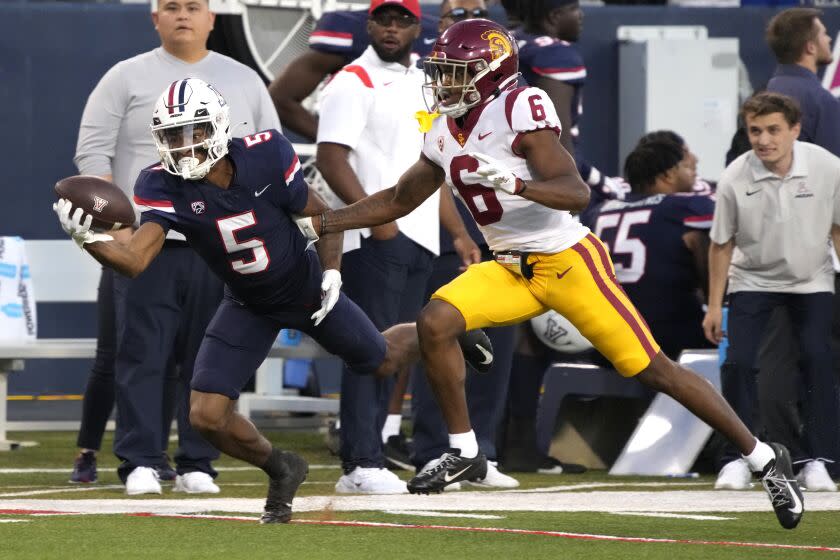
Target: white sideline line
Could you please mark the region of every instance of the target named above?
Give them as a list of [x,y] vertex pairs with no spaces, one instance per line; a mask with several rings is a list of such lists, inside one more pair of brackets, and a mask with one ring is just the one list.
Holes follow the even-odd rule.
[[[40,474],[67,473],[71,472],[73,468],[0,468],[0,474]],[[232,472],[255,471],[259,471],[260,469],[250,466],[227,467],[223,466],[214,468],[220,472]],[[309,470],[326,470],[333,469],[338,470],[342,467],[338,464],[329,465],[325,464],[309,464]],[[106,469],[110,467],[100,465],[99,469]]]
[[[429,496],[407,495],[341,495],[296,497],[292,508],[298,512],[331,510],[336,511],[416,511],[489,512],[533,511],[548,512],[638,512],[700,514],[747,512],[772,512],[769,501],[764,491],[636,491],[588,492],[571,492],[524,494],[478,491],[472,492],[462,491]],[[176,513],[181,514],[218,512],[238,514],[262,514],[264,498],[224,498],[144,499],[130,498],[56,499],[35,498],[30,499],[0,499],[0,510],[40,510],[101,513]],[[840,502],[835,493],[811,493],[806,499],[806,510],[811,511],[840,511]]]
[[0,523],[23,523],[30,522],[30,520],[26,519],[0,519]]
[[113,489],[121,489],[125,487],[122,485],[99,485],[95,486],[79,486],[56,488],[52,488],[37,490],[33,490],[21,492],[7,493],[0,493],[0,497],[7,498],[29,496],[59,493],[74,493],[87,492],[96,490]]
[[600,482],[582,483],[538,488],[526,489],[504,490],[499,492],[520,494],[523,493],[545,493],[593,489],[616,487],[616,488],[627,487],[650,487],[657,488],[674,486],[678,487],[697,486],[711,486],[713,482],[678,482],[669,481],[665,482]]
[[668,518],[698,520],[712,520],[716,521],[721,520],[734,520],[738,518],[734,517],[728,517],[708,515],[700,515],[682,514],[658,512],[627,512],[617,511],[608,513],[615,515],[649,517]]

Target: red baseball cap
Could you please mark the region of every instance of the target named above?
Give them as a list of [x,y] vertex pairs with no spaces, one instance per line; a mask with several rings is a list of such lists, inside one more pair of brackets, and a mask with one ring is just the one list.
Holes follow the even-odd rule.
[[371,0],[369,11],[369,15],[381,7],[393,5],[398,6],[403,8],[419,19],[421,18],[421,10],[419,0]]

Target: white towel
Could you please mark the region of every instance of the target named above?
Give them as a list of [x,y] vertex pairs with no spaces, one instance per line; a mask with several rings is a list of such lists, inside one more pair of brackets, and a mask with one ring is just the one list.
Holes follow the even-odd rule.
[[0,340],[7,341],[19,341],[34,340],[37,335],[37,323],[35,301],[33,292],[31,275],[27,261],[23,239],[19,237],[5,236],[0,238]]

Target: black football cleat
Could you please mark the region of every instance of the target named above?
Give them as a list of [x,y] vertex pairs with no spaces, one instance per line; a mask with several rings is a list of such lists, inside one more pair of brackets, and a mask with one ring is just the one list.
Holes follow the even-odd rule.
[[465,360],[473,369],[479,373],[485,373],[489,372],[493,365],[494,358],[492,345],[486,333],[481,329],[476,329],[464,332],[458,340],[462,350]]
[[796,479],[794,478],[791,461],[788,450],[782,445],[777,443],[769,443],[775,454],[775,459],[770,461],[760,474],[761,482],[769,496],[779,522],[785,529],[794,529],[799,523],[804,511],[804,502],[803,495]]
[[402,431],[400,433],[389,437],[383,447],[383,453],[386,463],[387,468],[391,470],[413,470],[413,466],[411,462],[412,446]]
[[305,479],[308,473],[308,464],[302,457],[290,452],[282,452],[282,457],[284,469],[284,473],[281,477],[270,480],[267,498],[263,513],[260,519],[260,524],[288,523],[292,517],[292,502],[296,492]]
[[443,455],[437,464],[420,472],[406,484],[410,494],[421,494],[440,493],[448,485],[456,482],[477,479],[484,479],[487,474],[487,460],[485,455],[480,453],[474,458],[465,458],[460,456],[458,450],[452,449]]

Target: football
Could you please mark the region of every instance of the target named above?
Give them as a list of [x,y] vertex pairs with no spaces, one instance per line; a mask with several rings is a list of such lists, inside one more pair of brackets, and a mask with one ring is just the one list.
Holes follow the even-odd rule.
[[569,354],[579,353],[591,349],[592,345],[568,319],[551,309],[546,313],[531,319],[531,325],[538,339],[548,347],[559,352]]
[[64,178],[55,184],[55,191],[58,197],[66,199],[72,202],[71,216],[77,207],[81,207],[85,213],[93,216],[92,227],[101,230],[113,230],[132,225],[135,221],[135,212],[131,202],[119,187],[103,178],[91,175],[78,175]]

